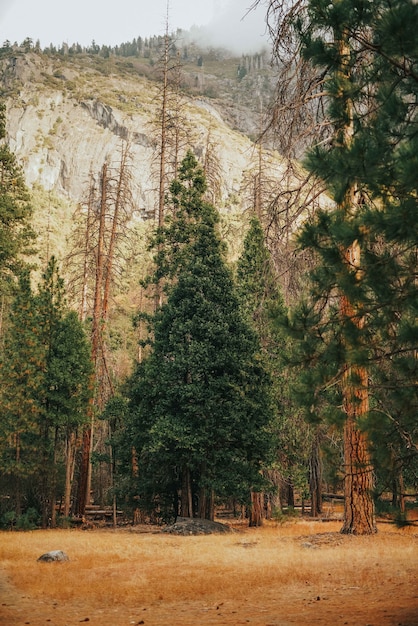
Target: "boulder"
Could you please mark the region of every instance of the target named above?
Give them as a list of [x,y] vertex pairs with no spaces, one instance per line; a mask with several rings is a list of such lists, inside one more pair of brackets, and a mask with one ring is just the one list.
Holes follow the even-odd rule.
[[177,517],[176,522],[173,524],[165,528],[162,532],[180,535],[194,535],[211,534],[231,532],[231,527],[221,523],[199,518],[195,518]]
[[60,562],[66,561],[70,560],[66,553],[60,550],[54,550],[41,555],[37,560],[37,561],[46,562]]

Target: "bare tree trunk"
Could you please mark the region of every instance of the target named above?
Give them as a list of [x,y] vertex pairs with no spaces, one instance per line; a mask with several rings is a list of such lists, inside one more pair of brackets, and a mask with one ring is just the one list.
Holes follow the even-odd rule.
[[72,432],[67,434],[66,451],[66,466],[65,477],[64,500],[64,504],[63,513],[64,517],[69,517],[71,504],[71,494],[75,460],[75,453],[76,437],[75,433],[71,431]]
[[249,521],[249,527],[259,527],[263,525],[263,508],[264,494],[260,492],[255,492],[251,491],[251,503]]
[[50,490],[51,528],[56,528],[57,522],[56,500],[57,480],[57,474],[56,467],[57,469],[58,447],[58,426],[55,429],[54,445],[53,458],[53,462],[51,470],[50,485]]
[[320,453],[320,442],[321,436],[319,432],[317,432],[313,441],[309,461],[309,480],[311,503],[311,516],[316,517],[322,513],[322,465]]
[[[104,240],[107,192],[107,162],[102,167],[101,186],[101,196],[100,207],[99,230],[97,250],[96,273],[91,337],[92,339],[92,359],[94,366],[94,370],[92,378],[92,384],[95,394],[97,393],[96,385],[98,376],[98,360],[101,328],[102,306],[102,292],[104,269]],[[78,502],[77,511],[79,515],[84,515],[85,509],[90,500],[91,478],[91,458],[94,424],[94,405],[95,401],[93,397],[89,404],[90,424],[85,429],[83,435],[82,453],[80,470],[78,496]]]
[[86,319],[87,313],[88,272],[88,263],[91,241],[91,227],[93,211],[93,207],[96,191],[93,176],[90,174],[91,181],[87,206],[86,226],[84,235],[83,246],[83,267],[82,278],[81,295],[79,309],[79,319],[83,321]]

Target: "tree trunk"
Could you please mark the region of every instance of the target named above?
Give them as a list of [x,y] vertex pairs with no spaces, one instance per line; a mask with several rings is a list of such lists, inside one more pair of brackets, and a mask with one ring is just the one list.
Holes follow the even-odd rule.
[[294,487],[293,482],[291,477],[288,478],[287,489],[287,500],[288,508],[290,508],[294,509],[295,504],[294,495]]
[[58,426],[55,429],[54,445],[53,456],[53,461],[51,470],[50,485],[50,510],[51,528],[56,528],[57,522],[57,512],[56,508],[57,490],[57,471],[58,449]]
[[251,502],[249,524],[250,527],[259,527],[263,525],[263,508],[264,494],[260,492],[255,492],[251,491]]
[[398,475],[399,483],[399,505],[400,511],[401,513],[405,513],[405,490],[403,474],[402,467],[399,471],[399,477]]
[[[374,478],[366,434],[361,431],[358,426],[359,420],[367,414],[369,408],[368,393],[368,374],[366,368],[360,366],[347,363],[342,380],[343,407],[346,415],[346,421],[344,431],[344,477],[345,513],[342,533],[362,535],[376,532],[375,516],[373,496]],[[342,319],[354,323],[360,330],[364,325],[364,319],[358,314],[357,307],[342,294],[340,301]],[[361,280],[360,261],[360,247],[356,241],[346,251],[345,259],[351,270],[355,272]]]
[[377,532],[375,521],[374,502],[372,497],[373,483],[373,470],[370,460],[366,436],[358,428],[353,418],[347,418],[344,431],[344,452],[345,466],[344,489],[344,524],[341,532],[345,534],[365,535]]
[[[101,197],[100,206],[99,229],[96,264],[96,269],[95,288],[91,335],[92,347],[92,360],[94,364],[94,371],[92,377],[92,384],[97,396],[96,384],[98,377],[97,371],[101,329],[102,303],[102,293],[104,270],[105,257],[104,252],[104,242],[105,222],[107,199],[107,163],[104,163],[102,170],[101,183]],[[93,398],[89,405],[90,424],[85,429],[83,435],[83,443],[79,482],[77,510],[79,515],[84,515],[86,505],[88,504],[90,498],[91,476],[91,459],[92,443],[94,424],[94,405],[95,401]]]
[[[343,533],[362,535],[376,532],[373,492],[373,469],[371,464],[366,435],[359,428],[359,421],[367,414],[369,406],[368,397],[368,373],[365,367],[348,361],[345,365],[342,381],[342,390],[343,406],[346,416],[344,432],[344,493],[345,497]],[[352,144],[354,133],[354,124],[353,103],[348,88],[342,87],[339,98],[342,106],[341,124],[337,131],[335,141],[348,151]],[[350,85],[352,79],[350,64],[351,53],[349,33],[345,29],[335,35],[339,50],[339,67],[337,77],[343,85]],[[365,321],[359,309],[358,303],[349,299],[343,290],[340,294],[340,309],[342,326],[353,324],[359,329],[363,329]],[[348,272],[352,274],[359,284],[362,278],[360,243],[356,240],[341,252]],[[353,179],[348,185],[340,205],[348,222],[357,214],[359,197],[356,183]],[[350,345],[350,339],[345,338],[347,354],[359,349],[359,345]]]
[[190,470],[188,467],[184,466],[182,470],[181,498],[180,503],[180,517],[193,517],[192,494],[191,481]]
[[202,519],[214,520],[214,494],[213,490],[209,491],[203,487],[200,491],[199,498],[198,517]]
[[317,432],[313,441],[309,461],[309,480],[311,504],[311,516],[316,517],[322,513],[322,465],[320,453],[320,440],[321,436],[319,432]]
[[65,477],[64,500],[64,504],[63,513],[64,517],[69,517],[71,504],[71,493],[73,476],[74,472],[75,454],[75,447],[76,437],[73,431],[67,434],[66,457]]

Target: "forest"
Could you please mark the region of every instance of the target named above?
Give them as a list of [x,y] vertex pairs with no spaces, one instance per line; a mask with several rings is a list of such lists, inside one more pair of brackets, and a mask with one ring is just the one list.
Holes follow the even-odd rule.
[[[339,496],[344,503],[342,534],[374,535],[377,514],[389,514],[401,525],[418,499],[417,349],[418,264],[418,5],[412,0],[305,0],[298,2],[268,1],[267,14],[277,78],[272,97],[264,111],[263,126],[254,141],[256,164],[248,181],[249,207],[241,217],[239,244],[220,211],[220,173],[210,137],[202,154],[195,154],[184,114],[184,97],[194,86],[181,79],[181,65],[192,56],[200,68],[203,58],[191,45],[180,54],[167,25],[166,35],[112,49],[50,49],[36,54],[144,58],[158,85],[158,116],[155,122],[154,171],[156,193],[152,216],[138,221],[132,185],[133,162],[129,137],[123,137],[117,164],[101,161],[72,220],[71,245],[66,255],[51,254],[37,236],[33,206],[34,190],[26,182],[21,164],[8,143],[6,92],[0,104],[0,523],[2,529],[65,527],[82,523],[95,507],[114,523],[166,524],[180,517],[214,520],[220,511],[244,517],[252,528],[294,514],[300,506],[313,517],[322,515],[324,499]],[[262,147],[275,145],[285,167],[275,188],[268,174]],[[239,82],[265,62],[261,56],[241,59],[234,79]],[[16,48],[6,41],[0,53],[9,59],[34,52],[31,40]],[[44,264],[37,265],[42,244]]]

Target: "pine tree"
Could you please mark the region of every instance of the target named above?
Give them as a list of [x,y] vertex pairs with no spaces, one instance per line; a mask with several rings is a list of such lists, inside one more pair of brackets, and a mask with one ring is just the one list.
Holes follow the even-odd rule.
[[[89,383],[91,371],[90,349],[82,327],[75,314],[65,307],[63,283],[59,275],[56,260],[52,257],[44,274],[38,293],[34,294],[31,289],[29,272],[24,272],[20,278],[19,289],[13,302],[0,365],[0,377],[1,383],[0,404],[3,417],[0,424],[0,466],[5,479],[1,484],[2,493],[13,496],[14,509],[19,516],[30,502],[40,509],[43,527],[50,523],[55,524],[55,503],[58,493],[58,477],[61,469],[71,461],[69,454],[63,463],[63,448],[71,441],[74,449],[76,430],[86,420],[87,404],[91,394]],[[67,482],[60,493],[69,500]]]
[[[418,185],[416,173],[418,142],[417,138],[418,118],[417,102],[418,90],[418,46],[416,32],[418,25],[418,7],[412,2],[382,3],[381,18],[373,21],[374,35],[379,47],[369,71],[376,77],[376,112],[358,136],[356,154],[364,154],[364,178],[369,198],[364,208],[364,220],[368,243],[365,258],[365,275],[373,304],[373,333],[376,339],[371,382],[372,401],[368,426],[371,430],[374,452],[377,456],[379,465],[392,468],[389,477],[395,485],[394,492],[406,492],[402,485],[404,475],[415,492],[417,484],[416,470],[418,458],[416,411],[418,407],[416,390],[417,372],[418,263],[417,250],[418,237],[417,198]],[[401,495],[398,502],[403,506],[403,499]]]
[[[258,217],[253,217],[250,222],[249,228],[243,243],[243,249],[237,264],[237,286],[243,312],[254,329],[260,341],[262,358],[266,369],[271,375],[276,409],[275,413],[279,412],[280,396],[283,392],[279,381],[280,377],[278,359],[278,353],[284,346],[277,346],[277,335],[274,326],[274,319],[284,315],[284,303],[278,288],[277,278],[274,274],[270,255],[265,245],[264,233]],[[264,506],[264,494],[260,492],[252,492],[249,520],[250,526],[261,526],[265,515]],[[273,423],[277,424],[277,415]],[[273,497],[276,504],[278,499]]]
[[154,333],[151,354],[137,369],[129,385],[135,448],[138,455],[140,492],[154,507],[158,506],[170,514],[214,518],[214,498],[236,497],[246,499],[250,488],[256,489],[260,482],[260,470],[268,452],[267,427],[270,415],[267,385],[268,379],[260,357],[260,349],[255,335],[241,313],[231,274],[224,261],[223,246],[216,231],[218,216],[213,207],[203,201],[206,180],[192,153],[188,153],[179,170],[179,178],[170,185],[175,216],[165,231],[167,248],[159,248],[161,273],[172,278],[166,286],[167,300],[156,313],[153,328]]
[[[308,460],[313,441],[312,429],[307,426],[303,419],[302,413],[295,400],[291,383],[296,375],[288,366],[293,347],[285,327],[288,311],[278,284],[278,278],[274,270],[271,255],[265,244],[265,234],[258,218],[253,217],[243,244],[243,250],[238,262],[237,273],[237,283],[243,307],[260,340],[264,364],[271,377],[272,384],[271,388],[274,401],[274,418],[271,424],[271,436],[274,450],[270,465],[266,467],[265,475],[270,477],[276,488],[276,493],[270,492],[269,498],[276,510],[280,508],[280,496],[277,492],[286,487],[288,504],[294,505],[294,487],[303,493],[307,490]],[[252,509],[251,514],[250,525],[260,525],[261,520]],[[253,505],[257,504],[260,494],[253,494]],[[319,491],[319,486],[315,483],[315,489]],[[261,505],[254,507],[261,510]]]
[[5,141],[6,130],[5,132],[6,119],[5,114],[6,108],[4,104],[0,102],[0,296],[7,291],[7,287],[22,267],[22,254],[28,253],[35,236],[30,226],[31,211],[29,194],[25,185],[22,172],[16,161],[15,155],[11,152]]
[[0,362],[0,401],[2,417],[0,421],[0,461],[2,480],[2,492],[11,497],[9,506],[19,517],[25,506],[30,483],[38,474],[40,466],[40,446],[39,423],[42,413],[43,384],[45,368],[45,351],[39,336],[39,316],[30,284],[29,272],[25,271],[20,277],[18,290],[11,306],[10,316],[11,320],[5,339],[4,347]]
[[[375,532],[373,497],[373,475],[369,421],[386,394],[392,396],[392,406],[385,405],[392,418],[408,396],[412,407],[416,406],[416,371],[414,319],[416,315],[416,256],[410,252],[416,248],[416,181],[401,155],[405,151],[413,159],[416,128],[416,38],[412,35],[417,24],[417,6],[410,2],[335,2],[307,2],[294,25],[298,31],[301,55],[329,77],[320,86],[327,92],[329,140],[313,146],[305,163],[326,185],[335,202],[335,211],[319,212],[315,221],[304,228],[300,243],[318,254],[318,266],[311,275],[311,302],[304,310],[300,327],[301,351],[307,368],[305,372],[305,404],[310,410],[325,400],[335,421],[338,411],[335,405],[343,405],[341,416],[345,430],[345,519],[343,532],[361,534]],[[394,360],[402,369],[402,385],[391,394],[387,380],[395,374]],[[384,419],[379,426],[375,418],[374,429],[385,429]],[[401,37],[395,25],[404,24]],[[334,393],[338,382],[340,393]]]
[[93,393],[90,382],[93,366],[91,359],[91,350],[82,326],[75,313],[67,309],[65,301],[64,283],[60,276],[57,261],[53,256],[49,262],[41,282],[36,299],[40,320],[39,334],[45,351],[44,391],[42,400],[43,410],[40,422],[43,462],[40,474],[42,514],[43,525],[47,525],[48,519],[55,526],[55,501],[57,496],[58,462],[63,446],[66,447],[65,471],[66,477],[64,492],[68,504],[70,486],[69,480],[70,467],[74,462],[74,435],[79,427],[86,424],[88,417],[88,406]]

